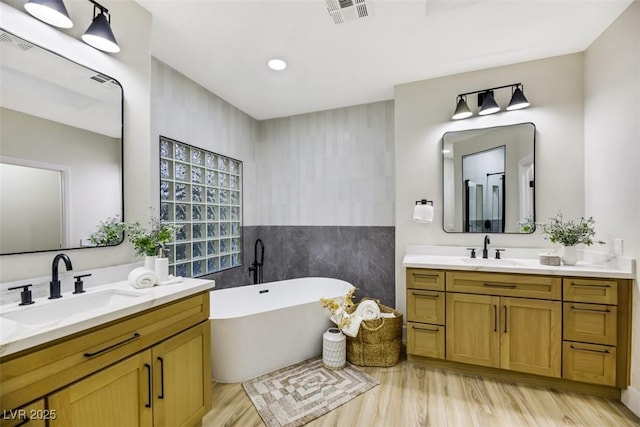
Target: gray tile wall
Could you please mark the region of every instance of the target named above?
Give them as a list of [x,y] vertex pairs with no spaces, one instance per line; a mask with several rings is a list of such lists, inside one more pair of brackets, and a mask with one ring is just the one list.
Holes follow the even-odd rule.
[[394,270],[395,238],[395,227],[361,226],[257,226],[259,227],[243,227],[244,263],[242,267],[214,274],[206,277],[216,280],[216,290],[253,283],[248,268],[253,261],[255,239],[261,238],[265,246],[265,254],[263,272],[265,282],[312,276],[330,277],[344,280],[357,287],[356,298],[368,297],[380,299],[383,304],[395,307],[395,274]]

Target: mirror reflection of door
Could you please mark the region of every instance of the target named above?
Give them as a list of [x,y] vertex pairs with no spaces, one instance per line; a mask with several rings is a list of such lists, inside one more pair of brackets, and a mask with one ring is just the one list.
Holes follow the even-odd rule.
[[462,180],[465,184],[464,199],[463,231],[468,232],[504,232],[505,202],[504,184],[505,180],[505,146],[501,146],[489,150],[462,156]]
[[[53,247],[62,248],[66,246],[65,235],[64,183],[63,172],[59,170],[15,164],[3,163],[0,166],[0,252],[26,252],[36,250],[46,250]],[[46,207],[46,215],[41,211],[41,207]]]

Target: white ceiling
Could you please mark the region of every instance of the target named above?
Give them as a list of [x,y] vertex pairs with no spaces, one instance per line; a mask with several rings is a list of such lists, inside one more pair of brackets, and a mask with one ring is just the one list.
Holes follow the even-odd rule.
[[[325,0],[136,0],[153,14],[152,55],[259,120],[366,103],[393,98],[394,85],[414,81],[581,51],[587,48],[633,0],[367,0],[371,16],[337,25],[330,18]],[[280,73],[268,69],[265,63],[274,56],[288,61],[288,67]]]

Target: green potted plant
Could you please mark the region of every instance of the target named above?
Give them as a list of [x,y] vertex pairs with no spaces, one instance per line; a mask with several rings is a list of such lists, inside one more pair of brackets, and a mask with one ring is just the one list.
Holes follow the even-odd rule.
[[164,257],[164,248],[166,244],[174,240],[175,234],[177,227],[172,224],[164,224],[156,217],[152,217],[149,223],[150,229],[145,228],[137,221],[131,224],[125,224],[125,229],[127,232],[129,242],[133,245],[137,255],[145,256],[145,267],[154,269],[155,258],[160,254]]
[[121,243],[123,239],[123,233],[125,228],[125,224],[121,222],[119,216],[110,217],[106,220],[99,223],[98,230],[90,235],[89,240],[92,243],[97,246],[108,246],[117,245]]
[[594,240],[595,234],[595,221],[591,216],[586,220],[583,216],[579,221],[569,220],[565,220],[562,213],[558,212],[555,217],[551,219],[549,223],[542,223],[538,224],[543,234],[545,234],[545,239],[553,243],[558,243],[562,245],[561,259],[564,265],[576,265],[577,259],[576,246],[580,244],[590,246],[596,243],[602,244],[602,241]]

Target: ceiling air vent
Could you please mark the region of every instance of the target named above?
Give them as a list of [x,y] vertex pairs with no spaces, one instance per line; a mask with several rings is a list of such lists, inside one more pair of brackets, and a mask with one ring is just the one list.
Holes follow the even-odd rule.
[[369,16],[369,8],[367,3],[368,0],[326,0],[328,12],[336,25],[348,21],[363,18]]
[[5,32],[0,32],[0,42],[5,43],[21,50],[26,51],[34,47],[34,45],[10,34]]
[[110,77],[100,73],[97,73],[97,74],[90,76],[90,79],[102,84],[108,82],[117,86],[119,85]]

